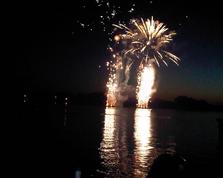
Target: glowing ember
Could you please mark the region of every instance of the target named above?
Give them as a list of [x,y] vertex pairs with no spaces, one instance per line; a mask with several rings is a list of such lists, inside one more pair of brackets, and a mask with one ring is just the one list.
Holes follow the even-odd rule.
[[109,90],[108,89],[107,97],[106,106],[108,107],[112,107],[116,106],[117,101],[116,96],[117,84],[115,82],[115,76],[111,76],[109,79],[108,83],[106,84],[108,85],[106,85]]
[[114,38],[115,41],[119,41],[120,39],[120,38],[117,34]]
[[146,108],[148,107],[148,103],[152,95],[155,91],[154,87],[155,77],[155,70],[151,64],[150,65],[143,67],[143,68],[140,72],[138,78],[137,94],[137,101],[138,99],[137,107],[142,108]]
[[119,84],[120,82],[119,71],[122,70],[122,64],[120,56],[118,55],[113,54],[113,59],[114,57],[116,59],[115,63],[112,63],[112,61],[108,62],[107,65],[109,68],[110,73],[109,75],[109,79],[106,86],[108,89],[107,93],[107,97],[106,106],[108,107],[112,107],[117,106],[118,100]]

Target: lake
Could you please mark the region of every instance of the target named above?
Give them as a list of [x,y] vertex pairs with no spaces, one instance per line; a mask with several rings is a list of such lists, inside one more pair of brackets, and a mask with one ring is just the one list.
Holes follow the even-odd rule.
[[[31,156],[23,157],[26,161],[34,162],[43,161],[42,165],[37,169],[32,167],[31,169],[36,173],[41,172],[46,169],[49,175],[61,175],[61,177],[73,177],[80,173],[82,177],[112,177],[117,178],[121,177],[140,178],[146,177],[154,159],[159,155],[163,153],[177,153],[186,159],[189,165],[190,170],[198,170],[196,174],[201,175],[200,172],[204,168],[209,167],[215,163],[218,156],[218,126],[216,120],[218,118],[223,118],[223,112],[198,112],[158,109],[113,108],[108,108],[88,106],[65,106],[52,105],[54,106],[35,107],[25,106],[21,117],[26,123],[24,129],[19,137],[21,146],[20,145],[21,152]],[[22,147],[29,147],[26,152]]]

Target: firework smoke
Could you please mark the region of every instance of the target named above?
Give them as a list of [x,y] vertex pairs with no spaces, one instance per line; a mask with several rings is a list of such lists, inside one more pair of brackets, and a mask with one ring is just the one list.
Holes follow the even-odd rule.
[[128,83],[132,65],[137,65],[138,70],[137,87],[136,94],[138,102],[137,107],[146,108],[149,100],[154,92],[155,73],[154,64],[155,64],[159,67],[162,63],[168,66],[167,61],[169,60],[173,62],[178,65],[180,60],[177,56],[166,50],[166,46],[172,41],[176,33],[168,30],[164,24],[158,21],[154,21],[153,17],[145,21],[141,18],[140,20],[136,19],[131,20],[128,26],[124,24],[112,24],[115,28],[115,32],[118,31],[119,33],[114,36],[115,45],[119,45],[116,48],[118,52],[112,48],[113,57],[115,62],[111,65],[110,70],[109,80],[107,84],[108,91],[107,98],[107,106],[117,106],[119,95],[120,90],[127,87],[119,87],[124,85],[128,87]]
[[108,89],[107,96],[106,106],[111,106],[109,107],[117,106],[121,106],[123,102],[127,100],[129,95],[131,95],[134,91],[135,90],[133,86],[129,85],[128,84],[130,73],[131,64],[123,62],[123,58],[119,55],[117,54],[113,56],[115,62],[111,61],[107,63],[108,69],[110,72],[108,81],[106,86],[107,86]]

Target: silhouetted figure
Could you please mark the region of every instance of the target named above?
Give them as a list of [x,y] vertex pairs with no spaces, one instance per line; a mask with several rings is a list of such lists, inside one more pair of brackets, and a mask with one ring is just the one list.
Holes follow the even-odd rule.
[[148,175],[147,178],[179,178],[183,176],[184,169],[185,167],[185,163],[186,163],[185,159],[177,155],[167,154],[162,154],[155,159],[152,165]]

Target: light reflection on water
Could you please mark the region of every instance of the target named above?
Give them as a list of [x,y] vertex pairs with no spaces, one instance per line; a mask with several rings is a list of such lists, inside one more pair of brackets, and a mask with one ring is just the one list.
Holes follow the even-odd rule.
[[121,120],[120,109],[110,108],[106,108],[105,113],[104,121],[103,138],[100,148],[100,155],[102,160],[102,164],[105,169],[107,175],[109,176],[116,177],[120,177],[120,175],[125,174],[127,171],[125,166],[128,165],[127,160],[128,159],[126,159],[128,155],[126,145],[127,147],[126,138],[126,130],[125,119]]
[[118,161],[118,155],[116,154],[117,150],[117,137],[115,137],[116,133],[116,129],[115,125],[116,123],[115,110],[114,108],[108,109],[106,108],[104,124],[103,139],[103,140],[101,143],[101,150],[102,152],[101,157],[103,160],[103,165],[104,163],[106,167],[112,167],[117,165]]
[[146,174],[148,170],[148,167],[150,163],[150,159],[153,158],[152,153],[152,152],[154,149],[155,148],[151,146],[151,139],[152,135],[151,128],[151,109],[136,109],[135,112],[134,119],[135,117],[134,128],[134,137],[135,141],[134,158],[135,156],[134,163],[135,166],[134,171],[134,177],[145,177]]
[[124,108],[105,108],[104,124],[103,133],[101,144],[99,148],[102,168],[102,171],[105,175],[105,177],[115,177],[117,178],[122,177],[145,178],[154,158],[161,152],[160,148],[156,147],[156,137],[154,134],[152,125],[153,123],[154,117],[151,109],[136,109],[133,113],[131,110]]

